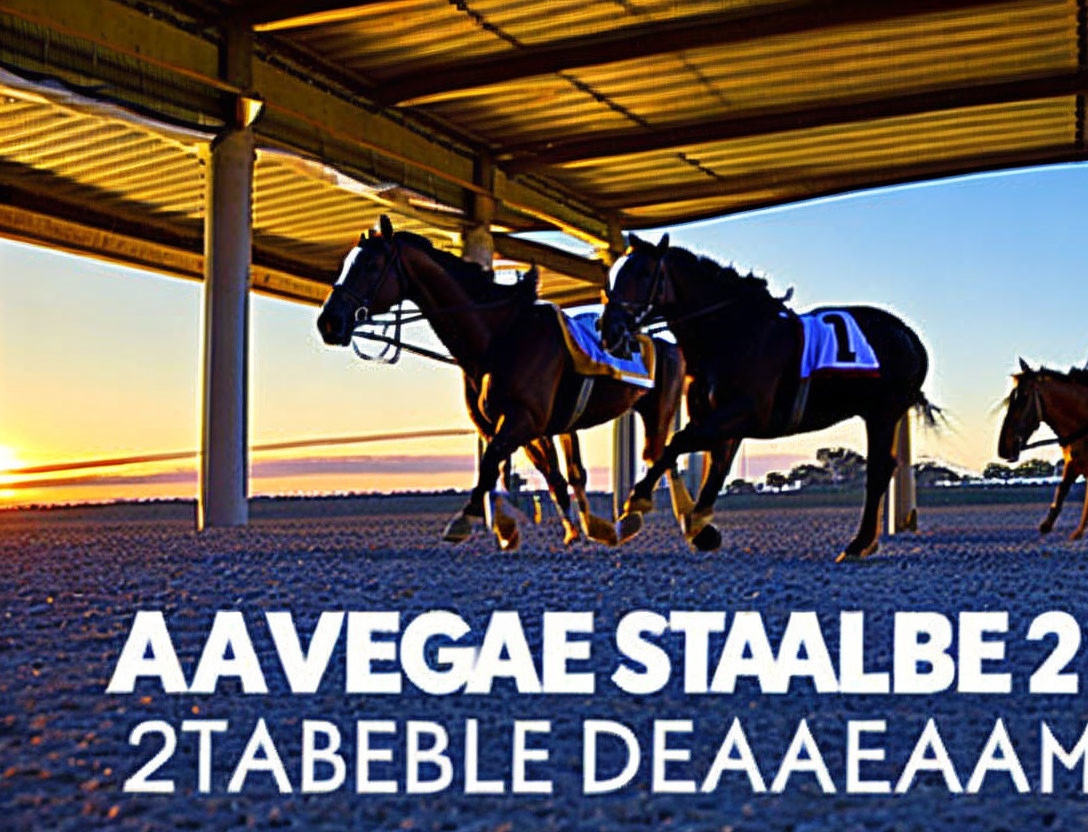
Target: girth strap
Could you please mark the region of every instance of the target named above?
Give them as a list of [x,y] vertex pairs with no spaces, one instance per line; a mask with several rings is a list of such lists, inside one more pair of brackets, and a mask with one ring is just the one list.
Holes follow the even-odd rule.
[[565,427],[561,432],[565,433],[571,430],[574,425],[581,417],[584,413],[589,401],[595,382],[595,377],[591,376],[583,376],[581,386],[573,408],[572,413]]

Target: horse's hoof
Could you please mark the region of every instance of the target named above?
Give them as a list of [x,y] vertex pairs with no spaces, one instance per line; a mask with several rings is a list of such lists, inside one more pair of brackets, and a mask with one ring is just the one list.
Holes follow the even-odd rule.
[[587,537],[596,542],[611,546],[618,546],[619,540],[615,527],[611,524],[601,518],[591,514],[584,515],[585,530]]
[[879,547],[879,541],[873,541],[869,546],[859,550],[853,550],[853,544],[839,554],[834,563],[857,563],[867,558],[876,552]]
[[1047,535],[1052,531],[1053,527],[1053,522],[1043,521],[1039,526],[1039,532],[1043,535]]
[[708,509],[698,510],[684,516],[682,523],[682,527],[686,538],[690,543],[709,523],[713,516],[713,507]]
[[699,551],[712,551],[721,547],[722,543],[722,536],[719,530],[711,524],[706,524],[691,540],[692,546]]
[[623,514],[617,523],[618,541],[619,545],[625,543],[631,539],[641,531],[643,524],[643,517],[642,513],[628,511]]
[[452,519],[447,525],[444,531],[443,540],[447,542],[456,544],[464,541],[473,533],[473,523],[467,516],[462,514]]
[[564,532],[564,538],[563,542],[564,546],[569,546],[579,541],[581,536],[576,527],[572,526],[566,526]]
[[501,548],[506,551],[516,548],[519,542],[520,535],[517,523],[515,519],[509,515],[504,513],[496,513],[493,520],[493,530],[499,540]]
[[1069,540],[1074,542],[1082,539],[1084,535],[1084,531],[1075,531],[1072,535],[1071,533]]
[[904,527],[906,531],[914,532],[918,532],[918,513],[916,508],[910,510]]
[[633,513],[644,514],[651,512],[653,508],[653,503],[652,498],[631,495],[627,500],[624,506],[624,515]]

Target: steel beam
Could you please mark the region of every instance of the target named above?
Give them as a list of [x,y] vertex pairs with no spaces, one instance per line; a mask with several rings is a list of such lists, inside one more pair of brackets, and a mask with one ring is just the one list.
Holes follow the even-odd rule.
[[607,278],[607,269],[602,261],[586,258],[545,244],[496,232],[493,236],[495,252],[501,257],[524,263],[534,263],[543,268],[583,281],[596,290],[604,288]]
[[[854,191],[893,186],[924,180],[961,176],[997,170],[1084,161],[1088,153],[1069,144],[1015,152],[1002,152],[894,166],[886,162],[867,171],[851,171],[840,174],[805,175],[804,168],[786,167],[746,175],[712,178],[692,184],[659,189],[647,189],[618,198],[602,196],[598,203],[603,207],[627,211],[638,208],[739,196],[750,192],[795,185],[798,192],[791,194],[776,194],[773,198],[742,201],[724,210],[720,207],[710,210],[707,216],[719,216],[768,206],[802,201]],[[624,222],[627,227],[639,227],[637,218],[625,213]],[[674,218],[676,222],[702,218],[702,213]],[[652,219],[644,226],[657,228],[663,222]]]
[[908,0],[892,3],[879,3],[868,0],[811,0],[807,2],[749,6],[723,13],[688,16],[675,20],[654,20],[586,36],[578,36],[404,74],[384,82],[374,94],[381,103],[392,104],[558,72],[707,47],[711,47],[843,25],[867,23],[988,4],[994,4],[994,0]]
[[576,161],[607,158],[773,134],[965,108],[995,105],[1088,93],[1088,71],[1071,71],[1031,78],[904,94],[865,100],[810,104],[796,108],[745,116],[731,116],[663,129],[608,131],[516,148],[506,148],[516,157],[503,164],[506,170],[513,173]]

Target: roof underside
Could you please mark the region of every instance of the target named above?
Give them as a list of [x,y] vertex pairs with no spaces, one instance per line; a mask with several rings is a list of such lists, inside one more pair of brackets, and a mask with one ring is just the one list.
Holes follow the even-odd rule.
[[[207,140],[223,125],[223,99],[239,92],[218,73],[224,29],[255,31],[252,90],[264,98],[255,188],[255,262],[269,271],[269,292],[291,277],[322,285],[359,232],[385,210],[400,214],[399,224],[454,250],[480,196],[495,198],[495,231],[561,229],[600,249],[616,246],[615,229],[657,226],[871,187],[987,170],[1084,159],[1088,76],[1088,0],[911,0],[883,3],[858,0],[385,0],[347,4],[333,0],[236,0],[230,3],[163,0],[138,10],[112,0],[65,4],[40,0],[1,0],[0,66],[36,83],[37,96],[14,92],[0,102],[0,183],[15,209],[72,222],[88,221],[89,211],[132,237],[199,253]],[[593,297],[603,278],[602,268],[500,238],[499,251],[514,260],[544,259],[546,292],[568,303]],[[64,81],[63,93],[42,95],[45,81]],[[21,223],[25,218],[0,218],[0,233]],[[88,107],[105,99],[120,109]]]

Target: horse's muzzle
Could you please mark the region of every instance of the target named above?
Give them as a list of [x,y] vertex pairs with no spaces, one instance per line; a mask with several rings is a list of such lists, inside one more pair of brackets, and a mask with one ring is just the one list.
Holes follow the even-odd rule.
[[629,328],[619,315],[610,314],[607,308],[601,320],[601,343],[606,352],[620,358],[629,358],[631,354],[631,342],[634,340]]
[[350,344],[353,327],[349,323],[347,318],[328,309],[324,309],[317,319],[317,328],[325,344],[332,346],[346,346]]

